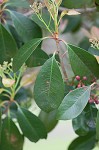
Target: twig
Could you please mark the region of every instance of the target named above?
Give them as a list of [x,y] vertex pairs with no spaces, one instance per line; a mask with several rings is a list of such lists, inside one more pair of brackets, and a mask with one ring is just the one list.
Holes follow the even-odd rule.
[[[94,8],[85,8],[73,9],[76,11],[81,13],[90,12],[94,12],[96,9],[96,7],[92,7]],[[59,7],[59,11],[61,11],[68,10],[66,11],[72,10],[64,7]]]

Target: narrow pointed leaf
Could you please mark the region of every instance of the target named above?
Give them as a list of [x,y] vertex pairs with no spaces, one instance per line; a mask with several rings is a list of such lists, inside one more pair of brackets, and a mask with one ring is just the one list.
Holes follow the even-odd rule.
[[89,85],[88,87],[84,87],[73,90],[73,91],[66,95],[58,109],[57,119],[58,118],[60,120],[69,120],[77,117],[83,110],[87,104],[90,97],[90,93],[91,89]]
[[58,65],[56,61],[54,56],[52,57],[46,61],[44,65],[42,67],[37,77],[34,88],[34,98],[37,104],[43,111],[48,112],[49,112],[59,107],[59,106],[62,101],[64,94],[64,85],[61,73]]
[[21,47],[16,55],[13,60],[13,68],[14,72],[18,71],[22,65],[26,62],[31,55],[36,49],[41,42],[43,40],[40,38],[36,38],[38,39],[34,39],[25,44]]
[[18,122],[23,133],[25,137],[27,137],[30,141],[35,142],[36,142],[40,139],[46,138],[47,136],[46,129],[45,127],[38,117],[37,117],[33,114],[27,110],[23,108],[18,108],[17,116]]
[[11,119],[7,117],[7,118],[4,119],[3,123],[2,127],[3,125],[2,129],[2,133],[1,144],[0,150],[23,150],[23,145],[24,139],[22,135],[20,133],[18,129],[14,123]]
[[32,20],[25,16],[20,13],[14,11],[10,11],[11,17],[16,30],[24,42],[26,42],[34,38],[41,38],[42,37],[42,33],[40,27],[33,22]]
[[69,44],[68,47],[68,51],[71,65],[73,70],[75,74],[75,75],[84,76],[88,76],[89,78],[93,76],[97,76],[95,77],[99,78],[99,65],[95,57],[86,51],[85,50],[73,45]]
[[2,24],[0,24],[0,63],[3,63],[5,61],[9,61],[16,53],[18,49],[17,50],[17,46],[15,42],[15,41],[8,31],[6,30]]

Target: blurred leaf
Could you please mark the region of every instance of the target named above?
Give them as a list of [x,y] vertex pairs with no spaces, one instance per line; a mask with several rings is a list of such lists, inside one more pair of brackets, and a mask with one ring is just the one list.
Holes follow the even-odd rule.
[[48,113],[41,111],[39,115],[39,119],[43,122],[47,130],[47,132],[49,132],[53,130],[57,124],[58,122],[56,119],[57,110],[55,110],[53,111],[49,113]]
[[89,104],[88,104],[84,110],[79,116],[72,120],[72,122],[75,133],[79,135],[79,136],[83,136],[87,134],[88,132],[95,131],[96,125],[95,126],[96,122],[95,124],[96,120],[97,112],[97,108],[95,107],[94,109],[93,105]]
[[26,0],[18,0],[20,1],[16,0],[9,0],[6,4],[7,6],[11,6],[14,7],[12,6],[16,7],[20,7],[23,8],[21,7],[25,8],[29,8],[30,7],[28,1]]
[[0,144],[1,142],[1,138],[2,134],[1,136],[2,128],[2,112],[0,107]]
[[17,48],[15,41],[8,31],[6,30],[2,24],[0,24],[0,63],[3,63],[5,61],[9,61],[16,53],[18,49]]
[[95,146],[96,142],[95,133],[90,133],[85,136],[76,138],[70,145],[68,148],[68,150],[92,150]]
[[68,21],[67,25],[63,32],[63,33],[68,32],[74,32],[78,31],[81,26],[82,19],[80,15],[76,15],[78,16],[67,16],[63,18],[68,20]]
[[16,55],[13,60],[13,68],[14,72],[18,71],[22,65],[26,62],[31,55],[37,48],[40,43],[41,43],[42,39],[40,38],[36,38],[38,39],[34,39],[28,42],[21,47]]
[[73,1],[75,0],[63,0],[63,1],[62,5],[66,7],[67,8],[72,8],[70,9],[75,8],[79,8],[87,6],[85,5],[90,6],[91,5],[92,7],[93,1],[94,0],[86,0],[88,1],[84,0],[79,0],[81,1],[77,0]]
[[23,40],[25,42],[26,42],[34,38],[37,38],[42,37],[42,33],[40,27],[39,29],[38,25],[35,24],[32,20],[25,16],[20,13],[14,11],[10,11],[10,12],[12,19],[14,25],[16,30],[20,36]]
[[46,129],[45,127],[38,117],[37,117],[33,114],[27,110],[23,108],[19,108],[18,106],[17,116],[18,122],[23,133],[25,137],[27,137],[30,141],[35,142],[36,142],[40,139],[46,138],[47,136]]
[[90,80],[91,76],[97,76],[95,77],[99,78],[99,74],[98,69],[99,71],[99,65],[95,57],[83,49],[82,49],[79,47],[69,44],[68,45],[68,51],[71,65],[73,70],[76,76],[77,75],[78,75],[82,77],[84,76],[88,76]]
[[69,120],[77,117],[83,110],[87,104],[90,97],[90,94],[91,88],[89,85],[88,87],[84,87],[76,89],[68,93],[63,100],[58,109],[57,118],[60,120]]
[[28,67],[33,67],[42,66],[49,58],[49,56],[42,50],[38,48],[35,52],[34,50],[34,52],[27,61],[26,63]]
[[2,132],[1,145],[0,150],[23,150],[23,145],[24,139],[22,135],[20,133],[18,129],[12,120],[8,117],[4,119],[2,127]]
[[41,70],[38,75],[35,83],[34,90],[34,98],[37,104],[43,111],[48,112],[49,112],[57,108],[60,104],[63,98],[64,94],[64,85],[61,73],[58,65],[56,61],[54,56],[52,57],[46,61],[44,65],[42,66]]

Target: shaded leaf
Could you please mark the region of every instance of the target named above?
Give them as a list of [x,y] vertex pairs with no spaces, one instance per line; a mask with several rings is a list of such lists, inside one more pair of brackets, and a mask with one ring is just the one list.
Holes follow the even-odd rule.
[[41,111],[39,115],[40,120],[43,122],[47,130],[47,132],[49,132],[53,130],[57,124],[58,122],[56,119],[57,110],[55,110],[53,111],[49,113],[48,113]]
[[26,62],[31,55],[36,49],[41,42],[43,40],[40,38],[36,38],[38,39],[34,39],[28,42],[21,47],[16,55],[13,60],[13,68],[14,72],[18,71],[22,65]]
[[7,117],[7,118],[4,119],[2,127],[2,132],[1,145],[0,149],[3,150],[23,150],[23,145],[24,139],[22,135],[20,133],[18,129],[14,123],[11,119]]
[[45,127],[38,117],[37,117],[33,114],[27,110],[23,108],[19,108],[18,106],[17,116],[18,122],[23,133],[25,137],[27,137],[30,141],[35,142],[36,142],[40,139],[46,138],[47,136],[46,129]]
[[58,109],[57,119],[58,118],[60,120],[69,120],[77,117],[83,110],[87,104],[90,97],[90,94],[91,88],[89,85],[88,87],[84,87],[76,89],[70,92],[66,95]]
[[90,133],[85,136],[76,138],[70,145],[68,148],[68,150],[92,150],[95,146],[96,142],[95,133],[91,132],[93,133]]
[[0,63],[3,63],[5,61],[9,61],[16,53],[18,49],[17,48],[15,41],[8,31],[6,30],[2,24],[0,24]]
[[42,67],[37,77],[34,88],[34,98],[37,104],[43,111],[48,112],[49,112],[59,107],[60,104],[63,98],[64,94],[64,85],[61,73],[58,65],[56,61],[54,56],[52,57],[46,61],[44,65]]
[[96,135],[98,142],[99,140],[99,110],[98,110],[96,122]]
[[26,63],[28,67],[33,67],[42,66],[49,58],[49,56],[42,50],[38,48],[35,52],[34,50],[34,52],[27,61]]
[[86,51],[85,50],[73,45],[69,44],[68,45],[68,51],[71,65],[73,70],[76,76],[77,75],[78,75],[82,77],[84,76],[88,76],[90,78],[93,76],[97,76],[95,77],[99,78],[99,74],[98,69],[99,71],[99,65],[95,57]]

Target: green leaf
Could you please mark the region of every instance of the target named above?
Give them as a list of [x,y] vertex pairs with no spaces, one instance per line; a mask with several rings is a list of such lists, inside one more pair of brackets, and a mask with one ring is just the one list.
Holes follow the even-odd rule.
[[37,38],[42,37],[42,33],[41,30],[38,25],[33,22],[32,20],[25,16],[20,13],[14,11],[10,11],[11,17],[16,30],[20,36],[22,38],[24,42],[26,42],[34,38]]
[[16,55],[13,60],[13,68],[14,72],[18,71],[22,65],[26,62],[31,55],[36,49],[41,42],[43,40],[40,38],[36,38],[38,39],[34,39],[28,42],[21,47]]
[[34,52],[27,61],[26,63],[28,67],[33,67],[42,66],[49,58],[49,56],[42,50],[38,48],[35,52],[34,50]]
[[98,142],[99,140],[99,110],[98,110],[96,122],[96,135]]
[[54,129],[58,122],[56,119],[57,110],[55,110],[53,111],[49,113],[48,113],[41,111],[39,115],[40,120],[43,122],[47,130],[47,132],[50,132]]
[[35,142],[36,142],[40,139],[46,138],[47,136],[46,129],[45,127],[38,117],[37,117],[33,114],[27,110],[23,108],[19,108],[18,106],[18,109],[17,116],[18,122],[23,133],[25,137],[27,137],[30,141]]
[[56,61],[54,56],[52,57],[46,61],[44,65],[42,67],[37,77],[34,88],[34,98],[37,104],[43,111],[48,112],[52,111],[57,108],[58,108],[63,98],[64,94],[64,85],[61,73],[58,65]]
[[22,135],[20,133],[18,129],[14,123],[11,119],[7,117],[7,118],[4,119],[3,123],[2,127],[3,125],[2,129],[2,133],[1,144],[0,150],[23,150],[23,145],[24,139]]
[[96,142],[95,133],[91,132],[93,133],[90,133],[85,136],[76,138],[70,145],[68,148],[68,150],[92,150],[95,146]]
[[21,7],[25,8],[29,8],[30,7],[28,2],[26,1],[28,0],[19,0],[21,1],[15,0],[10,0],[5,4],[8,6],[20,7],[23,8]]
[[10,61],[10,60],[16,53],[18,49],[17,48],[15,41],[8,31],[6,30],[2,24],[0,24],[0,63],[3,63],[5,61]]
[[76,89],[70,92],[66,95],[58,109],[57,119],[58,118],[60,120],[69,120],[77,117],[83,110],[87,104],[90,97],[90,94],[91,88],[89,85],[88,87],[84,87]]
[[[42,15],[42,17],[44,21],[47,25],[48,27],[49,25],[50,30],[54,31],[54,23],[52,19],[51,20],[50,16],[48,12],[44,12]],[[39,26],[42,28],[46,29],[46,25],[38,18],[36,14],[33,14],[32,16],[32,20]]]
[[85,136],[85,135],[89,133],[87,132],[95,131],[96,130],[95,127],[96,129],[95,123],[96,125],[95,121],[96,123],[97,109],[94,104],[88,104],[82,113],[77,117],[72,120],[73,130],[74,128],[75,133],[79,135],[80,136]]
[[85,6],[89,6],[90,8],[90,4],[92,7],[93,1],[94,0],[86,0],[88,1],[84,0],[79,0],[81,1],[77,0],[73,1],[75,0],[63,0],[63,4],[62,2],[63,6],[65,6],[67,8],[72,8],[70,9],[76,8],[80,8]]
[[99,74],[98,69],[99,71],[99,65],[95,57],[86,51],[85,50],[73,45],[69,44],[68,45],[68,51],[71,65],[73,70],[76,76],[77,75],[78,75],[82,77],[84,76],[88,76],[90,78],[93,76],[97,76],[95,77],[99,78]]

